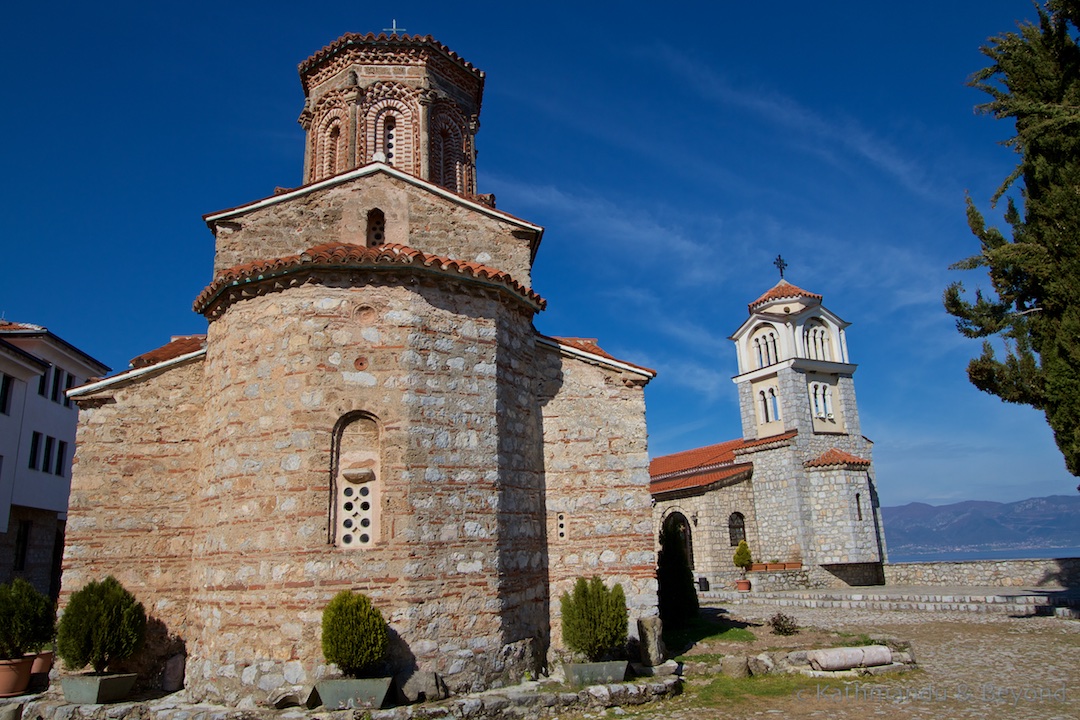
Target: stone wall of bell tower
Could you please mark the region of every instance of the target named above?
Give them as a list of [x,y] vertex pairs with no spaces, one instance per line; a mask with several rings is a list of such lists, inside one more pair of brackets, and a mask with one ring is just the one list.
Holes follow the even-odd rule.
[[310,183],[374,162],[384,163],[462,195],[476,195],[475,145],[485,74],[429,36],[347,34],[304,61],[298,68],[307,101],[298,121],[307,132],[303,182]]

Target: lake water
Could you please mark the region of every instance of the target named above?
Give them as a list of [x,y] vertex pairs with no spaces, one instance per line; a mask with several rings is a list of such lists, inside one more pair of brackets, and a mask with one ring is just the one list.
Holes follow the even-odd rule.
[[1056,548],[985,550],[979,550],[929,553],[925,554],[896,553],[888,552],[889,563],[944,561],[1030,559],[1073,558],[1080,557],[1080,547],[1069,547],[1065,548]]

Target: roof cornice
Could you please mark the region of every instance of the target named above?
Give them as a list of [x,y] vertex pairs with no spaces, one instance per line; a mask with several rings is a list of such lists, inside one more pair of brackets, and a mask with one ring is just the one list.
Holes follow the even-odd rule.
[[206,347],[159,363],[140,368],[129,370],[108,378],[73,388],[66,392],[67,397],[75,400],[98,391],[104,389],[182,364],[204,356],[206,352]]
[[540,335],[536,338],[538,343],[557,349],[568,355],[580,358],[594,364],[607,366],[611,368],[636,374],[649,379],[656,378],[656,372],[645,368],[611,358],[588,352],[560,342],[547,336]]
[[391,166],[378,162],[373,162],[359,168],[302,186],[298,188],[235,207],[204,215],[203,220],[212,228],[218,222],[236,217],[250,212],[279,204],[357,179],[380,173],[385,174],[441,197],[447,200],[480,213],[537,234],[537,242],[544,228],[484,204],[474,201]]

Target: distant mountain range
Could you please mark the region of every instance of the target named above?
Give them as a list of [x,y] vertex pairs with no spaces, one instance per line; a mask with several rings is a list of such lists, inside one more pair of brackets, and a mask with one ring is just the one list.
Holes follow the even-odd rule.
[[914,554],[948,551],[996,550],[1062,547],[1080,547],[1080,494],[1064,496],[1058,495],[1006,503],[983,501],[967,501],[941,506],[918,503],[881,508],[889,553]]

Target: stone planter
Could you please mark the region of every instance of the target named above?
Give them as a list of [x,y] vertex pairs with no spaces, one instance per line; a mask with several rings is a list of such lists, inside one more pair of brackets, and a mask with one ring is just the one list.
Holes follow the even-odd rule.
[[563,669],[568,683],[575,686],[584,686],[601,684],[622,683],[625,679],[630,664],[626,661],[611,661],[607,662],[585,663],[563,663]]
[[116,702],[126,698],[134,686],[137,677],[137,673],[111,674],[104,673],[100,674],[90,673],[89,674],[73,675],[61,677],[60,682],[66,700],[73,704],[96,704]]
[[756,571],[764,571],[767,569],[767,565],[764,563],[753,563],[749,570],[753,572]]
[[25,692],[29,684],[33,660],[33,656],[14,659],[0,660],[0,697],[10,697],[19,695]]
[[740,592],[746,592],[750,591],[751,587],[751,581],[748,579],[740,579],[736,581],[736,590]]
[[316,690],[323,705],[327,710],[334,710],[360,708],[381,708],[386,701],[392,678],[345,678],[319,681],[316,685]]

